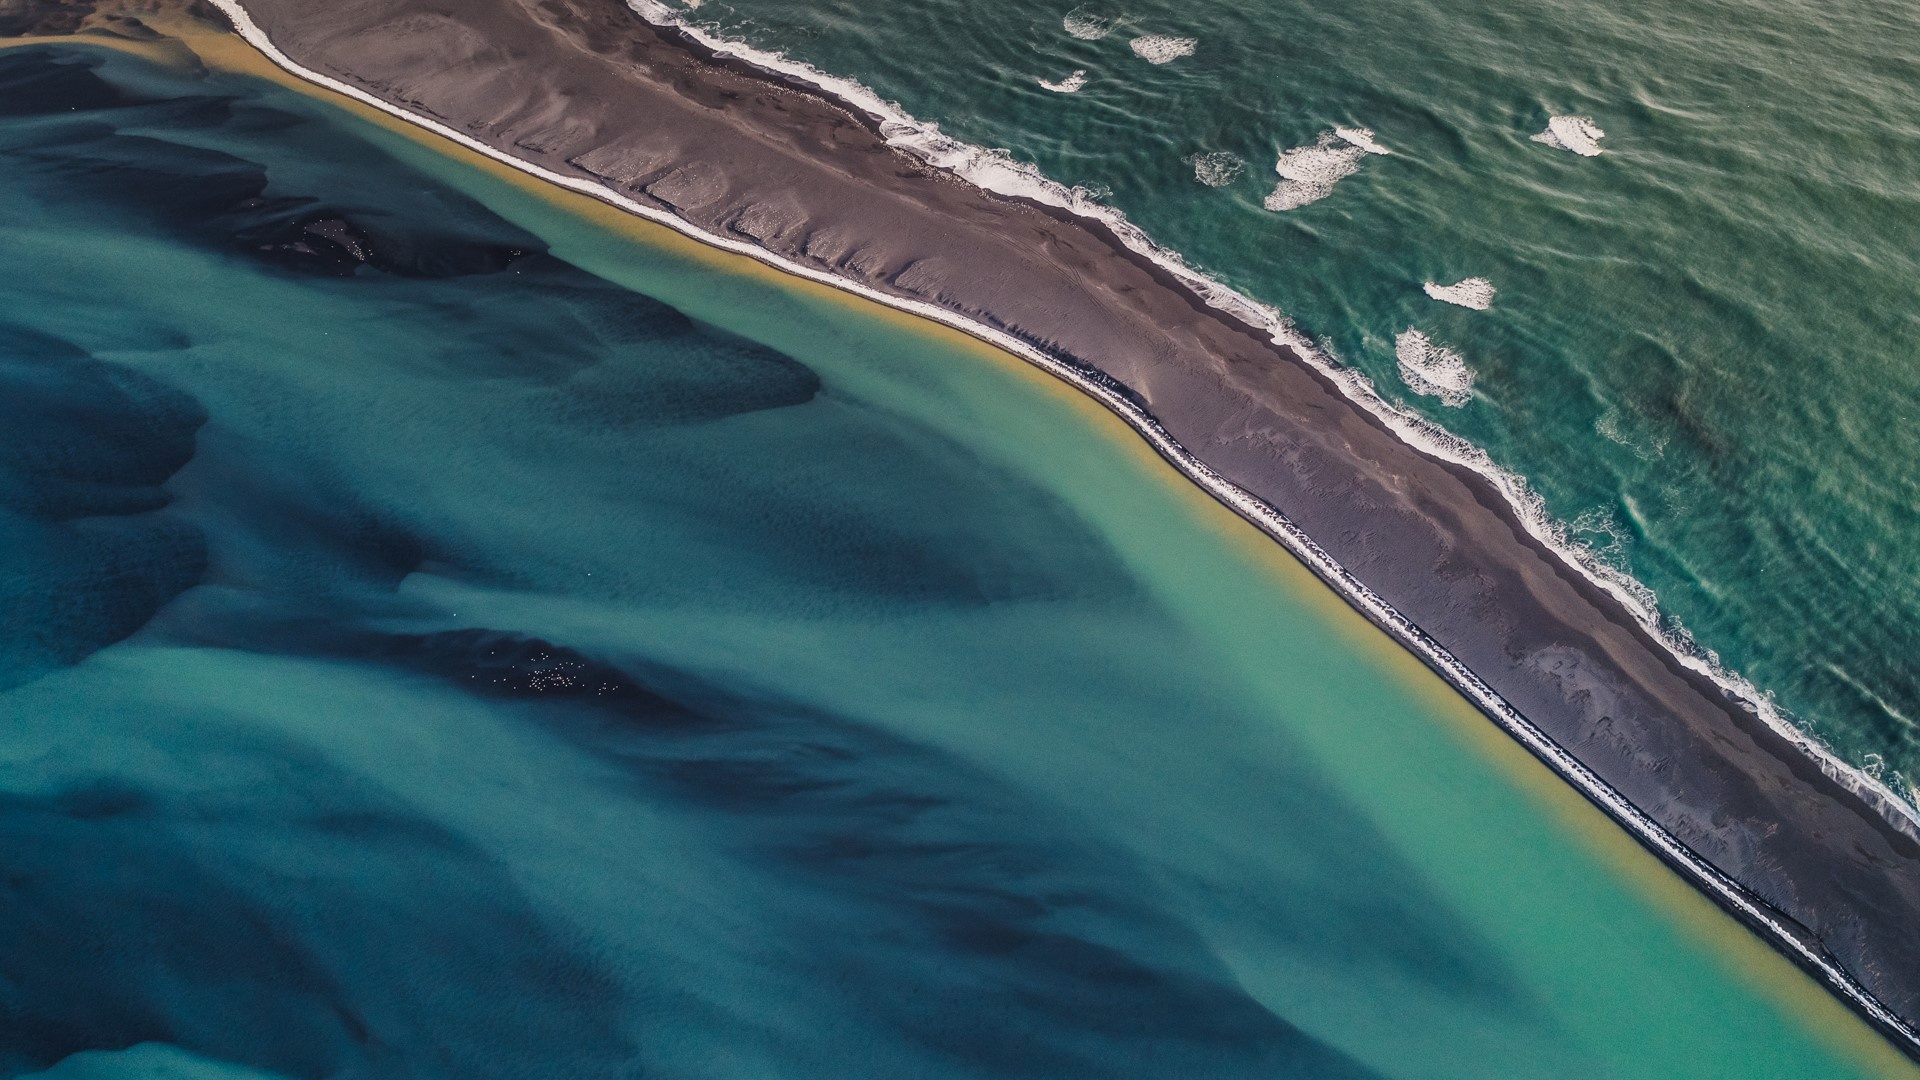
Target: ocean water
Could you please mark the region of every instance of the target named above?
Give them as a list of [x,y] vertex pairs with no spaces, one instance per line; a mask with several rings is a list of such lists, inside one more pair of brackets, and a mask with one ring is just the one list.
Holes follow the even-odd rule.
[[1157,460],[1118,422],[1016,361],[960,336],[733,259],[261,80],[156,66],[95,49],[0,49],[0,563],[0,825],[6,856],[0,1075],[61,1078],[773,1076],[1912,1077],[1915,1069],[1818,987],[1678,880],[1271,544]]
[[1920,293],[1920,132],[1910,91],[1920,76],[1920,16],[1904,5],[1786,0],[1497,0],[1316,3],[1264,0],[1031,5],[979,0],[882,5],[851,0],[712,0],[668,4],[694,24],[854,79],[965,144],[1001,149],[1063,184],[1082,186],[1211,275],[1281,312],[1389,399],[1485,449],[1498,465],[1525,478],[1551,515],[1608,566],[1652,590],[1668,631],[1759,687],[1794,722],[1909,797],[1920,772],[1920,519],[1920,371],[1911,358]]

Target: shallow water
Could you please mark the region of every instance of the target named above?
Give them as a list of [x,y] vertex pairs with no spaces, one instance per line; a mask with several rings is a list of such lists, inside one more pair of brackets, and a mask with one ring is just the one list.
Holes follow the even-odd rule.
[[[1851,761],[1906,791],[1920,774],[1920,682],[1909,659],[1920,647],[1920,374],[1910,356],[1920,298],[1920,129],[1912,118],[1920,17],[1902,5],[1562,0],[1313,3],[1277,0],[1035,5],[978,0],[901,4],[803,0],[710,0],[684,12],[719,31],[859,79],[963,141],[1008,150],[1061,182],[1095,187],[1153,236],[1258,300],[1277,306],[1395,399],[1487,449],[1500,464],[1523,475],[1579,538],[1656,592],[1666,616]],[[1411,328],[1459,354],[1472,374],[1472,393],[1458,393],[1396,360],[1396,341]],[[1485,312],[1434,301],[1422,288],[1488,277],[1497,295]],[[1133,52],[1135,39],[1194,38],[1193,54],[1155,66]],[[1085,85],[1069,96],[1039,86],[1083,70]],[[1335,128],[1370,130],[1375,155],[1334,134]],[[1553,121],[1578,152],[1534,141]]]
[[1,1074],[120,1076],[1009,1076],[1766,1077],[1912,1075],[1912,1070],[1819,989],[1685,887],[1271,545],[1152,457],[1117,421],[976,342],[707,251],[244,78],[175,76],[123,57],[40,48],[0,52],[1,462],[0,821],[9,857]]

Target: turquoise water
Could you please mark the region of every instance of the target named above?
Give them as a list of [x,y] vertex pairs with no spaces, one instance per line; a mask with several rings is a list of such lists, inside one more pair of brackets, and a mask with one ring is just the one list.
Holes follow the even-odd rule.
[[[1920,775],[1920,681],[1910,660],[1920,645],[1920,371],[1911,356],[1920,298],[1920,134],[1911,99],[1920,69],[1920,15],[1903,5],[1726,0],[1498,0],[1313,3],[1271,0],[1030,5],[981,0],[896,4],[783,0],[710,0],[688,13],[698,23],[860,81],[966,143],[1005,149],[1063,183],[1096,188],[1155,238],[1254,298],[1277,307],[1395,400],[1488,450],[1499,464],[1524,476],[1575,536],[1656,593],[1670,626],[1758,685],[1799,722],[1903,791]],[[1365,127],[1390,154],[1365,154],[1335,139],[1316,164],[1356,170],[1296,209],[1267,210],[1281,151],[1312,146],[1333,127]],[[1458,354],[1473,377],[1465,405],[1413,391],[1402,377],[1395,342],[1410,328]],[[1553,116],[1586,117],[1606,133],[1591,158],[1532,141]],[[1489,311],[1436,303],[1422,288],[1484,277],[1497,289]],[[1156,66],[1134,53],[1134,39],[1191,38],[1192,53]],[[1077,70],[1086,83],[1070,95],[1047,90]]]
[[175,76],[126,58],[36,47],[0,52],[0,497],[0,830],[6,857],[0,1074],[76,1078],[771,1076],[1829,1077],[1914,1075],[1849,1013],[1672,876],[1252,530],[1165,468],[1116,422],[978,343],[575,208],[290,92],[236,76]]

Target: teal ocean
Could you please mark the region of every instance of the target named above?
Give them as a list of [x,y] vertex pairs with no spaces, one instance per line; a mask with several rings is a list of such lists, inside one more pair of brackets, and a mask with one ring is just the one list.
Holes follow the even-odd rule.
[[1115,420],[1030,369],[969,339],[708,250],[251,77],[172,71],[100,50],[32,46],[0,57],[0,730],[0,1075],[76,1079],[772,1077],[1835,1078],[1915,1073],[1825,992],[1687,887],[1265,539],[1163,465]]
[[[1759,687],[1785,715],[1909,798],[1920,768],[1920,452],[1920,367],[1912,361],[1920,288],[1920,138],[1911,94],[1920,77],[1920,17],[1908,5],[1790,0],[1496,0],[1309,3],[1298,0],[1132,0],[1072,7],[966,0],[897,4],[787,0],[675,1],[689,22],[856,80],[962,143],[1000,149],[1062,184],[1082,186],[1199,268],[1289,317],[1336,360],[1366,374],[1385,397],[1472,443],[1528,482],[1547,514],[1611,571],[1653,592],[1667,632]],[[1484,311],[1430,298],[1422,287],[1480,278],[1495,290]],[[1554,120],[1586,154],[1535,140]]]

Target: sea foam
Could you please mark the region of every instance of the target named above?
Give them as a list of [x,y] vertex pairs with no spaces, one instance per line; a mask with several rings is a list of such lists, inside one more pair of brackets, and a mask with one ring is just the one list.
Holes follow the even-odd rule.
[[[632,10],[654,24],[674,27],[722,55],[737,55],[767,70],[799,79],[874,117],[889,143],[988,191],[1028,198],[1101,222],[1129,249],[1162,267],[1211,307],[1266,331],[1276,344],[1291,350],[1412,447],[1482,475],[1508,504],[1525,529],[1618,602],[1683,666],[1715,682],[1905,834],[1920,840],[1920,808],[1868,771],[1840,760],[1821,740],[1790,720],[1759,687],[1721,665],[1719,658],[1661,612],[1651,589],[1609,563],[1547,512],[1544,500],[1523,478],[1502,468],[1481,447],[1382,397],[1372,381],[1300,331],[1283,313],[1227,286],[1160,245],[1119,211],[1092,201],[1084,188],[1064,186],[1009,155],[953,141],[851,79],[834,77],[790,58],[715,37],[654,0],[627,0]],[[1074,386],[1118,415],[1192,480],[1266,531],[1409,649],[1422,656],[1507,731],[1641,838],[1709,887],[1725,903],[1774,933],[1775,940],[1876,1020],[1920,1043],[1920,1035],[1823,954],[1810,948],[1771,912],[1547,736],[1466,666],[1351,573],[1279,510],[1227,480],[1171,437],[1154,417],[1114,384],[1011,335],[934,305],[879,292],[840,276],[781,258],[759,246],[697,229],[670,213],[636,202],[600,184],[558,173],[495,148],[465,132],[395,105],[367,91],[299,65],[280,51],[236,0],[212,0],[245,39],[280,67],[304,79],[436,133],[488,158],[786,272],[914,313],[995,344]]]
[[1153,64],[1165,64],[1177,59],[1192,55],[1197,49],[1197,39],[1182,37],[1150,35],[1133,39],[1130,44],[1132,51],[1138,56]]
[[1071,36],[1081,40],[1094,41],[1103,39],[1129,21],[1123,17],[1105,18],[1086,15],[1076,11],[1067,15],[1063,20],[1063,29]]
[[1370,129],[1336,127],[1321,134],[1314,144],[1286,149],[1279,154],[1274,170],[1283,178],[1263,202],[1265,208],[1275,212],[1295,209],[1327,197],[1339,181],[1357,172],[1363,159],[1369,155],[1385,155],[1391,152],[1376,142]]
[[1598,141],[1605,137],[1605,133],[1591,118],[1578,116],[1554,116],[1549,119],[1546,130],[1529,137],[1534,141],[1589,157],[1597,156],[1603,152]]
[[1205,186],[1218,188],[1232,183],[1243,172],[1244,162],[1237,155],[1223,151],[1194,154],[1185,160],[1193,166],[1196,180]]
[[1438,397],[1447,407],[1462,407],[1471,401],[1472,373],[1459,353],[1434,342],[1419,330],[1410,328],[1396,337],[1396,354],[1400,375],[1409,388],[1422,395]]
[[1037,80],[1039,85],[1048,90],[1058,93],[1068,94],[1076,92],[1088,83],[1087,75],[1084,69],[1074,71],[1065,78],[1057,82],[1041,79]]
[[1423,289],[1427,295],[1435,300],[1475,310],[1486,310],[1490,308],[1495,294],[1495,288],[1487,278],[1471,277],[1452,285],[1441,285],[1432,281],[1424,282]]
[[1375,141],[1373,130],[1366,128],[1337,126],[1331,129],[1335,136],[1353,146],[1369,154],[1387,155],[1392,152]]

